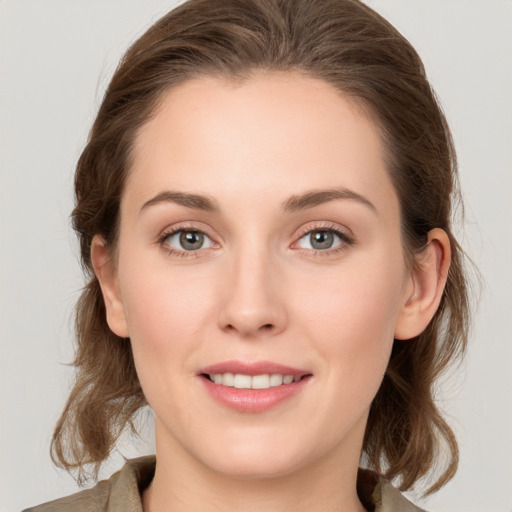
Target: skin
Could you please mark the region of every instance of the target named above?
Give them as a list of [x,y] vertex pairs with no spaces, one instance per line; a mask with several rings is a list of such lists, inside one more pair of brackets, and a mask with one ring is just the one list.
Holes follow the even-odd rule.
[[[121,204],[121,219],[117,261],[112,261],[99,236],[94,239],[91,257],[105,297],[109,325],[117,335],[130,338],[139,379],[155,415],[157,466],[154,480],[144,494],[145,512],[196,510],[289,511],[364,510],[356,494],[356,475],[369,408],[384,375],[394,338],[408,339],[422,332],[439,304],[449,264],[449,241],[439,228],[430,232],[430,243],[411,272],[406,265],[401,240],[399,202],[384,164],[383,145],[374,122],[353,102],[322,81],[292,73],[259,73],[241,84],[209,76],[187,82],[168,92],[155,115],[140,131],[134,145],[134,159]],[[307,370],[313,376],[299,394],[263,413],[242,413],[223,407],[211,398],[197,374],[202,367],[227,360],[271,361]],[[308,192],[342,187],[358,195],[327,200],[304,208],[283,209],[285,203]],[[210,211],[155,198],[165,191],[208,195],[219,209]],[[165,238],[170,229],[195,229],[208,235],[201,249],[186,252],[179,243],[179,235]],[[334,228],[343,236],[334,236],[332,249],[314,249],[308,236],[314,230],[331,233]]]

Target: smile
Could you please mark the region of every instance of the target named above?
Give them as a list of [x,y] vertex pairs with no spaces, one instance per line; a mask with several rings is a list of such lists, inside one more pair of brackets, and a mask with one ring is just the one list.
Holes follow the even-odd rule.
[[290,384],[293,382],[298,382],[301,378],[301,376],[286,375],[278,374],[270,374],[250,375],[239,373],[217,373],[205,375],[210,381],[218,385],[226,386],[241,389],[265,389]]
[[256,362],[226,361],[202,369],[198,374],[208,395],[223,407],[242,413],[262,413],[302,393],[305,388],[309,386],[313,376],[308,370],[296,368],[276,363],[265,361]]

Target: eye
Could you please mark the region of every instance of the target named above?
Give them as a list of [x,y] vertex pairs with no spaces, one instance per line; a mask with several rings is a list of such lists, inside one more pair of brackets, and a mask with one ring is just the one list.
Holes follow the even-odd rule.
[[297,242],[297,246],[302,249],[310,249],[318,251],[326,251],[331,249],[335,249],[341,246],[345,243],[351,243],[351,240],[347,236],[332,229],[319,229],[310,231],[301,237]]
[[211,239],[202,231],[181,229],[166,235],[163,242],[171,248],[177,251],[185,251],[189,252],[212,247],[213,244]]

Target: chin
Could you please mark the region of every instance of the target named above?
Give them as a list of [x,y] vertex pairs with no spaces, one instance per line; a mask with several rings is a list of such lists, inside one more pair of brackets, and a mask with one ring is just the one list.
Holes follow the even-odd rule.
[[318,445],[308,447],[306,442],[294,438],[293,434],[282,435],[276,432],[267,432],[258,438],[255,433],[247,432],[238,439],[233,435],[226,438],[221,442],[213,443],[200,453],[197,453],[199,460],[206,466],[218,473],[234,479],[249,480],[267,479],[284,477],[304,468],[321,455],[318,451]]
[[209,467],[216,472],[233,479],[246,480],[259,480],[280,478],[285,477],[301,469],[306,464],[302,464],[294,458],[288,457],[269,458],[268,453],[262,451],[259,455],[254,457],[246,456],[226,457],[221,461],[211,461]]

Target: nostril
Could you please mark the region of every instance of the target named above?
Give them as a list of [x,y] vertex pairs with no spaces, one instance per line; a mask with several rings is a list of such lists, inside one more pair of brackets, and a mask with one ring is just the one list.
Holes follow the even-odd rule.
[[226,323],[222,328],[225,332],[238,333],[244,336],[248,336],[265,333],[270,334],[277,333],[278,329],[276,323],[262,323],[258,325],[258,322],[251,323],[249,322],[240,322],[239,324],[235,323]]

